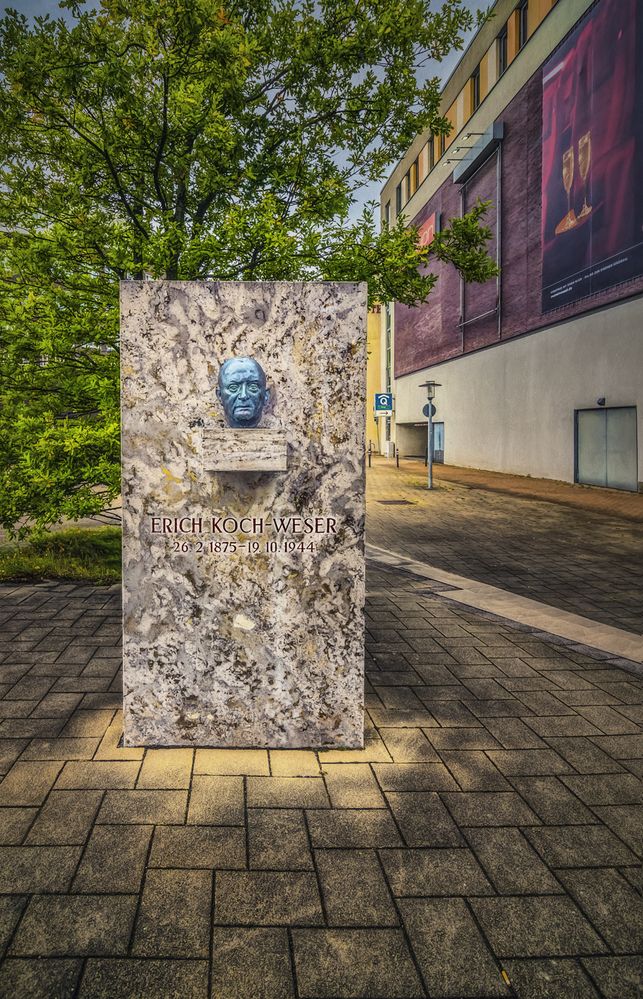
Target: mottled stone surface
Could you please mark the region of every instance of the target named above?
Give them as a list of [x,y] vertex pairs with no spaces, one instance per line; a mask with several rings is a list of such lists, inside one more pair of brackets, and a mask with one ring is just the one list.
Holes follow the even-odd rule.
[[244,472],[269,471],[285,471],[287,467],[287,438],[284,432],[266,430],[259,427],[251,431],[235,429],[203,431],[203,467],[205,471],[240,471]]
[[[124,629],[124,731],[126,744],[281,747],[358,747],[363,743],[363,633],[364,411],[366,288],[356,284],[131,282],[121,285],[121,357],[123,413]],[[271,395],[259,429],[286,435],[288,462],[286,471],[207,471],[216,434],[229,434],[215,390],[221,362],[240,355],[255,357],[265,370]]]

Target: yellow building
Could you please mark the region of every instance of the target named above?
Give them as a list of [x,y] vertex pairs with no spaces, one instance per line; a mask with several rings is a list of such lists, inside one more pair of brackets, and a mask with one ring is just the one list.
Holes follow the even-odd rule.
[[376,306],[368,311],[367,330],[367,383],[366,406],[366,447],[367,451],[371,441],[373,451],[380,451],[378,422],[374,416],[374,398],[376,393],[387,390],[381,383],[380,307]]

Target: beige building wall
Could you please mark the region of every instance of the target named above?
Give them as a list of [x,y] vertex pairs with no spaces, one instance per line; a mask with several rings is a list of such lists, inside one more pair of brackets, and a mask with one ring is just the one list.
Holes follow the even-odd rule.
[[552,327],[417,372],[397,380],[394,386],[397,403],[397,438],[401,453],[417,454],[424,445],[424,429],[416,427],[425,399],[425,390],[418,387],[429,378],[441,383],[436,395],[437,419],[445,422],[445,463],[572,482],[574,478],[574,410],[595,407],[599,398],[606,398],[606,406],[638,406],[638,476],[643,468],[643,341],[641,334],[641,301],[634,299]]

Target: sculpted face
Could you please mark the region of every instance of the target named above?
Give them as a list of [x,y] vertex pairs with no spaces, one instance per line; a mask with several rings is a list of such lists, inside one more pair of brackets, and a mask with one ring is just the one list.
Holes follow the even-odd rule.
[[247,428],[256,427],[260,422],[264,407],[269,397],[265,374],[258,362],[250,358],[242,357],[226,360],[221,367],[218,380],[217,396],[221,400],[228,425],[233,428]]

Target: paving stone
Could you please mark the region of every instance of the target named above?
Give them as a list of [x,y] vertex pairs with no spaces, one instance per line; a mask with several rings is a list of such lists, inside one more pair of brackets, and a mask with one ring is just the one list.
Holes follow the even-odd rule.
[[[564,703],[549,691],[526,691],[521,694],[520,698],[523,704],[537,716],[559,716],[566,715],[575,716],[575,711]],[[540,668],[544,668],[545,663],[539,663]]]
[[140,890],[152,830],[152,826],[128,826],[95,826],[89,840],[73,883],[73,892],[135,893]]
[[465,845],[457,827],[436,792],[417,792],[395,793],[391,792],[386,795],[395,819],[408,847],[452,847]]
[[635,956],[633,957],[606,957],[584,958],[582,963],[592,977],[598,984],[605,999],[641,999],[641,983],[643,979],[643,957]]
[[615,704],[620,705],[618,698],[602,689],[593,686],[592,688],[579,690],[565,690],[557,691],[556,695],[562,702],[571,707],[590,705],[610,705]]
[[439,725],[445,727],[462,727],[467,728],[480,726],[480,722],[462,702],[458,701],[449,701],[445,702],[439,701],[434,702],[426,701],[427,705]]
[[517,750],[489,751],[488,755],[498,769],[505,775],[539,775],[562,774],[571,772],[570,766],[556,753],[552,750],[546,749],[542,750]]
[[603,776],[566,776],[562,778],[567,787],[587,805],[617,805],[638,804],[643,801],[643,795],[640,781],[634,776],[630,774],[612,774]]
[[534,957],[576,956],[605,953],[606,947],[582,914],[567,896],[525,896],[498,898],[475,898],[471,900],[471,906],[495,953],[504,957]]
[[398,763],[431,762],[439,762],[440,760],[435,750],[422,731],[414,729],[392,729],[380,729],[380,733],[393,760]]
[[190,781],[194,751],[190,749],[147,749],[136,783],[137,788],[144,788],[187,789],[190,785]]
[[55,681],[51,678],[47,677],[39,677],[27,675],[20,679],[10,690],[5,696],[5,700],[19,700],[26,699],[38,701],[49,691]]
[[82,695],[78,693],[68,692],[49,692],[39,703],[33,710],[32,717],[43,717],[48,718],[55,717],[68,718],[79,703]]
[[26,840],[26,845],[83,845],[86,840],[99,808],[102,798],[102,792],[93,790],[69,791],[56,789],[51,791],[45,803],[40,810]]
[[499,968],[487,947],[465,902],[461,898],[416,899],[400,899],[399,908],[414,952],[430,995],[460,999],[477,996],[506,996],[507,988],[501,977]]
[[0,806],[37,806],[43,803],[63,766],[62,762],[25,762],[17,761],[3,779],[0,785]]
[[75,712],[73,717],[67,723],[62,731],[62,735],[66,737],[103,737],[114,715],[114,711],[110,709],[96,710],[86,710],[82,709]]
[[465,828],[464,833],[477,859],[498,892],[502,894],[537,894],[560,893],[562,887],[517,828]]
[[89,761],[73,761],[65,764],[56,783],[56,789],[115,789],[134,788],[140,765],[138,761],[103,761],[99,762]]
[[602,734],[607,735],[633,734],[640,733],[639,727],[610,706],[580,706],[577,710],[584,719],[599,729]]
[[603,751],[613,758],[626,760],[631,759],[639,759],[643,758],[643,734],[634,734],[630,735],[625,735],[605,736],[593,738],[592,742]]
[[86,964],[78,999],[111,999],[116,996],[120,999],[196,999],[208,999],[208,962],[204,960],[108,959],[89,959]]
[[549,745],[579,773],[596,774],[605,773],[622,772],[623,767],[611,757],[598,748],[592,741],[586,738],[548,738]]
[[132,952],[134,956],[159,957],[209,957],[212,890],[212,875],[210,871],[190,870],[157,870],[147,870],[134,937]]
[[47,719],[14,718],[4,720],[0,725],[0,740],[12,739],[54,738],[59,734],[63,726],[63,719]]
[[0,848],[0,893],[62,892],[67,890],[81,855],[81,848],[68,846],[5,846]]
[[601,735],[601,730],[584,718],[577,715],[566,715],[561,717],[552,716],[527,718],[526,723],[539,735],[545,737],[577,737]]
[[526,830],[526,834],[532,844],[551,867],[612,866],[623,864],[635,864],[639,862],[637,857],[608,829],[601,825],[575,826],[539,827]]
[[401,930],[391,929],[299,929],[293,931],[293,949],[300,999],[349,999],[366,996],[370,999],[419,999],[424,993]]
[[0,969],[0,999],[72,999],[82,970],[82,961],[71,959],[12,959],[5,960]]
[[329,801],[324,781],[321,777],[314,778],[248,777],[247,783],[248,807],[314,808],[322,808],[329,807]]
[[99,744],[98,738],[59,738],[55,739],[33,739],[21,756],[21,761],[56,760],[91,760]]
[[368,712],[374,724],[378,729],[387,728],[411,728],[432,727],[438,723],[431,713],[419,704],[418,708],[412,710],[394,709],[379,707],[369,707]]
[[[546,748],[546,743],[520,718],[490,718],[485,721],[485,728],[491,733],[504,749]],[[484,749],[500,747],[496,746],[479,747]]]
[[637,805],[616,806],[594,807],[593,811],[600,821],[604,823],[639,856],[643,855],[643,806]]
[[305,750],[270,750],[270,771],[274,776],[297,777],[319,776],[320,766],[316,753]]
[[463,791],[481,791],[510,790],[510,785],[486,755],[482,752],[472,752],[444,751],[440,755]]
[[4,896],[0,898],[0,954],[2,954],[10,941],[16,926],[25,907],[27,899],[15,896]]
[[373,769],[380,786],[384,792],[429,791],[458,790],[458,786],[447,768],[441,763],[427,763],[423,764],[374,764]]
[[398,831],[389,811],[384,809],[376,810],[362,810],[323,811],[309,810],[306,813],[312,846],[319,848],[339,847],[344,848],[373,848],[401,846],[402,842]]
[[195,754],[194,769],[195,774],[232,776],[249,775],[266,775],[270,774],[268,751],[259,749],[197,749]]
[[9,952],[11,956],[54,956],[117,955],[126,953],[137,904],[137,896],[74,895],[70,896],[36,896],[31,900],[16,933]]
[[97,820],[98,823],[121,824],[182,824],[185,820],[188,791],[144,790],[115,790],[106,792]]
[[426,730],[425,735],[434,748],[439,751],[448,750],[482,750],[496,748],[500,748],[500,744],[486,728],[456,728],[432,729]]
[[371,850],[333,850],[316,850],[315,859],[323,896],[327,921],[330,926],[392,926],[398,923],[397,913],[391,897],[376,853]]
[[601,999],[579,962],[567,959],[550,960],[508,961],[504,965],[516,995],[524,999],[552,999],[552,997],[564,997],[564,999]]
[[6,774],[24,750],[28,745],[27,739],[0,739],[0,774]]
[[492,894],[493,890],[471,851],[465,848],[453,849],[430,849],[382,850],[380,854],[391,890],[397,896],[418,896],[481,895]]
[[370,734],[366,729],[363,749],[353,750],[335,750],[321,751],[317,754],[321,765],[328,763],[348,763],[353,762],[360,763],[383,762],[391,762],[391,757],[379,735]]
[[213,940],[212,985],[211,999],[294,999],[294,987],[292,978],[290,952],[287,931],[279,928],[241,928],[215,927]]
[[557,777],[553,776],[533,777],[524,777],[512,778],[513,785],[534,811],[545,823],[564,825],[591,823],[595,818],[592,812],[579,801]]
[[248,815],[249,867],[254,868],[263,868],[275,870],[313,870],[313,864],[303,812],[299,810],[287,809],[250,809]]
[[34,701],[28,700],[4,700],[0,702],[0,718],[11,719],[26,719],[34,710]]
[[0,845],[17,845],[21,844],[38,813],[36,808],[17,807],[13,808],[4,807],[0,811]]
[[211,824],[220,825],[242,825],[244,821],[244,799],[243,778],[239,776],[204,776],[198,775],[193,778],[191,787],[187,823],[199,825]]
[[385,803],[369,764],[324,764],[322,769],[332,808],[382,808]]
[[311,872],[268,872],[262,871],[236,872],[224,871],[216,873],[215,892],[215,923],[226,925],[312,925],[324,923],[316,876]]
[[615,869],[581,869],[557,872],[561,881],[605,940],[616,953],[639,953],[643,939],[643,902],[640,896]]
[[155,830],[149,863],[150,867],[171,868],[245,869],[246,865],[245,831],[241,828],[233,827],[188,826],[158,826]]
[[463,792],[441,794],[441,797],[458,826],[508,826],[540,824],[539,818],[528,806],[516,792]]

